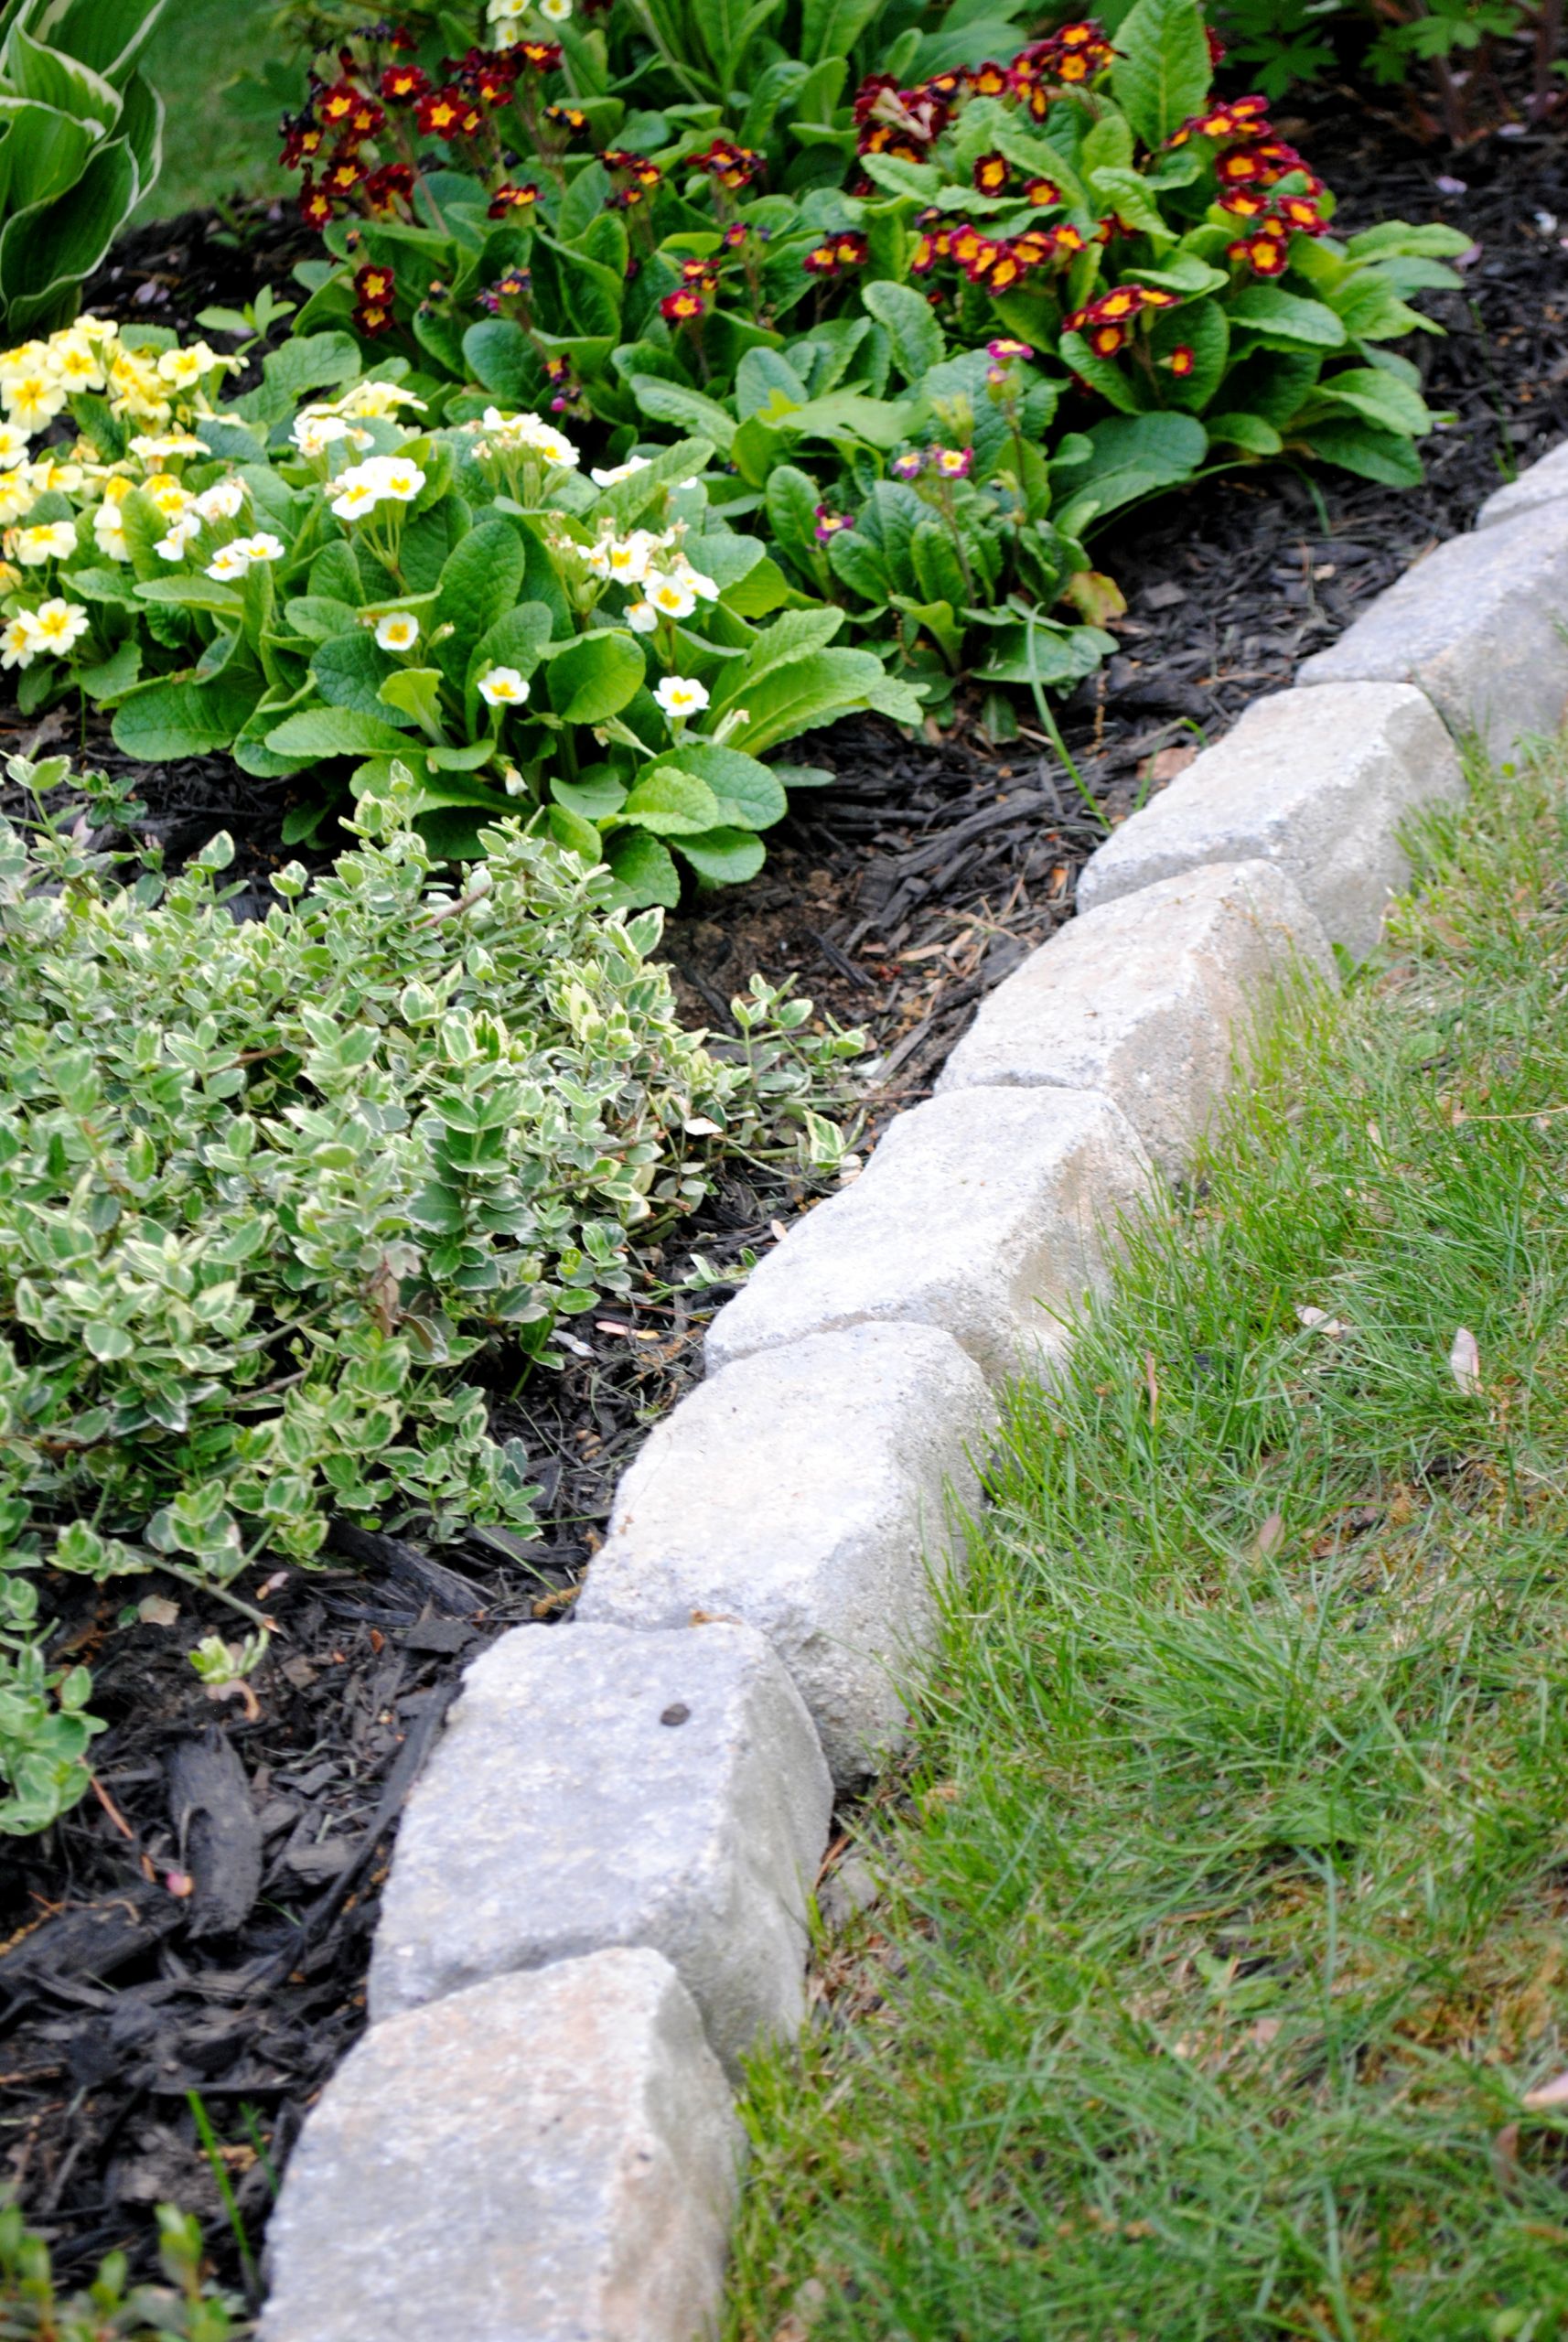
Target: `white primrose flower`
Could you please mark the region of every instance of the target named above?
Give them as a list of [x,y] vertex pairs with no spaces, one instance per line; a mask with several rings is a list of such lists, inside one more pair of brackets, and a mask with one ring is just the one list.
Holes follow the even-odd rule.
[[194,500],[172,474],[158,473],[149,477],[144,484],[144,489],[156,509],[164,517],[173,521],[185,513]]
[[67,402],[67,390],[52,373],[37,369],[14,374],[8,371],[0,375],[0,395],[10,421],[31,435],[45,427],[60,413]]
[[234,582],[243,577],[251,567],[251,558],[243,540],[238,540],[216,548],[210,560],[206,566],[204,575],[219,582]]
[[68,521],[56,521],[16,531],[12,550],[23,567],[40,566],[50,561],[68,558],[76,549],[75,527]]
[[0,470],[9,470],[22,462],[28,454],[28,435],[15,423],[0,423]]
[[372,435],[338,415],[315,408],[307,408],[302,412],[291,430],[290,438],[302,454],[313,457],[322,455],[332,446],[345,442],[358,450],[372,446]]
[[529,698],[530,687],[528,682],[515,668],[497,665],[478,683],[479,693],[490,706],[502,709],[521,704]]
[[209,452],[207,444],[189,433],[175,432],[156,435],[140,435],[129,441],[129,452],[146,462],[159,462],[174,457],[195,456]]
[[606,467],[592,467],[589,476],[593,483],[601,489],[607,489],[621,482],[650,466],[650,459],[634,455],[620,465]]
[[671,724],[682,723],[708,708],[710,694],[699,681],[669,675],[655,687],[653,697]]
[[124,532],[123,513],[119,502],[106,499],[94,511],[92,526],[95,543],[99,551],[110,559],[124,561],[131,558],[129,543]]
[[398,612],[385,615],[377,621],[374,628],[374,639],[379,648],[386,651],[401,653],[412,650],[419,639],[420,628],[418,618],[411,613]]
[[579,451],[562,433],[544,422],[536,412],[527,411],[508,416],[493,406],[486,409],[478,426],[503,447],[520,449],[541,456],[548,464],[563,468],[575,468],[580,462]]
[[559,26],[570,21],[573,14],[572,0],[537,0],[539,16],[547,23]]
[[333,484],[339,492],[332,500],[332,510],[346,520],[361,517],[382,500],[411,503],[425,486],[426,475],[418,466],[400,457],[373,456],[340,474]]
[[202,522],[194,512],[188,512],[175,520],[165,536],[157,542],[155,549],[160,557],[171,563],[182,560],[188,547],[201,532]]
[[0,667],[6,671],[27,668],[42,647],[35,613],[24,610],[7,621],[0,634]]
[[81,464],[57,460],[51,454],[27,467],[27,484],[38,493],[53,492],[70,495],[80,489],[86,475]]
[[681,619],[690,615],[695,607],[695,595],[690,584],[680,575],[650,571],[644,580],[646,599],[660,616],[674,619]]
[[629,605],[624,613],[627,623],[636,634],[648,634],[653,632],[659,624],[659,614],[647,600],[639,600]]
[[247,537],[234,540],[235,547],[244,553],[249,564],[270,564],[285,557],[286,551],[285,544],[275,534],[266,532],[259,532]]
[[195,498],[192,510],[204,522],[232,519],[238,516],[243,506],[245,491],[242,484],[236,479],[227,478],[216,482]]
[[38,649],[59,655],[67,653],[89,628],[89,615],[84,607],[57,596],[44,602],[33,617]]
[[716,601],[720,590],[715,581],[710,576],[695,568],[682,555],[674,573],[679,583],[687,586],[697,598],[708,602]]
[[335,484],[338,491],[331,502],[331,510],[342,520],[354,521],[364,517],[373,510],[379,500],[378,490],[373,481],[360,476],[360,467],[351,467],[339,476]]

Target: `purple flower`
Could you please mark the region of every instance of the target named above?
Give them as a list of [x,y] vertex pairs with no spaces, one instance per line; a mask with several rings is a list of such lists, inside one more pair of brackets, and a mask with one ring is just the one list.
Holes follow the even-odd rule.
[[901,455],[894,458],[890,467],[893,477],[901,481],[911,481],[918,478],[924,468],[925,457],[922,452],[917,451]]
[[939,477],[950,479],[964,478],[968,476],[972,466],[973,453],[972,448],[960,449],[936,448],[931,453],[931,467]]
[[1024,341],[1010,338],[999,338],[987,344],[988,354],[994,364],[1001,365],[1015,360],[1032,360],[1035,354],[1033,347]]
[[815,536],[818,543],[825,544],[834,536],[854,526],[853,516],[834,513],[827,506],[819,504],[815,509]]

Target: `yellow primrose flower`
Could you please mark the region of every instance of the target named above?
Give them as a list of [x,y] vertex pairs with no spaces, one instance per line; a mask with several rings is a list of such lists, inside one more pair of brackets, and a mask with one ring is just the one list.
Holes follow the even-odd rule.
[[66,654],[88,629],[90,621],[86,608],[56,596],[43,603],[33,618],[39,648],[59,655]]
[[72,523],[62,521],[44,524],[16,531],[12,548],[24,567],[39,566],[50,561],[67,558],[76,550],[76,533]]
[[38,370],[27,373],[0,378],[0,393],[10,419],[31,434],[44,428],[60,413],[67,402],[66,391],[51,375]]
[[29,667],[41,647],[36,620],[31,611],[22,611],[8,621],[0,632],[0,667],[8,670]]

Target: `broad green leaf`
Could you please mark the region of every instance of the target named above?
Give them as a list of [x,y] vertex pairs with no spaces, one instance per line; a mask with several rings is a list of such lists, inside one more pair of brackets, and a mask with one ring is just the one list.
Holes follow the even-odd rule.
[[263,679],[257,670],[237,661],[215,682],[199,685],[174,678],[137,688],[122,704],[112,726],[115,744],[126,754],[143,760],[173,758],[229,748],[262,694]]
[[450,626],[453,633],[437,645],[436,654],[443,671],[453,679],[462,679],[479,639],[518,602],[525,568],[525,548],[520,532],[504,520],[493,519],[483,522],[460,539],[441,569],[435,616],[437,628]]
[[1262,416],[1247,413],[1227,414],[1204,417],[1211,442],[1239,446],[1245,452],[1262,457],[1277,456],[1282,450],[1283,443],[1277,429]]
[[291,714],[266,735],[266,746],[277,754],[304,757],[370,756],[379,754],[406,754],[410,746],[406,735],[395,728],[388,720],[346,707],[324,706]]
[[426,733],[435,734],[440,731],[442,717],[440,700],[441,675],[437,670],[401,668],[387,677],[381,688],[380,697],[384,706],[399,714],[413,719]]
[[1313,348],[1328,349],[1342,347],[1348,338],[1346,326],[1333,306],[1287,292],[1274,285],[1260,283],[1242,286],[1227,305],[1231,328],[1244,328],[1267,335],[1269,338]]
[[630,829],[619,833],[608,841],[604,852],[616,883],[615,900],[632,908],[656,905],[673,909],[680,902],[681,887],[680,876],[666,846],[644,829]]
[[757,831],[772,825],[784,816],[788,806],[786,792],[778,777],[758,760],[726,745],[689,741],[643,769],[643,781],[658,772],[676,769],[694,777],[707,787],[719,805],[719,822]]
[[585,821],[599,822],[618,813],[627,798],[627,786],[608,764],[582,772],[573,780],[553,772],[549,783],[551,797]]
[[575,854],[592,866],[605,859],[604,843],[596,824],[564,803],[553,802],[546,810],[546,819],[551,834],[558,844]]
[[641,773],[616,819],[618,823],[635,823],[655,834],[676,836],[697,833],[721,825],[720,808],[708,784],[677,764],[667,763]]
[[774,536],[786,552],[809,560],[815,549],[815,507],[821,499],[814,480],[794,466],[779,465],[768,478],[765,495],[766,510]]
[[741,827],[720,827],[700,835],[682,835],[676,840],[676,851],[691,865],[704,886],[711,886],[743,883],[755,876],[764,865],[767,851],[760,837]]
[[1352,259],[1370,259],[1391,255],[1424,257],[1434,259],[1453,258],[1470,249],[1475,240],[1467,231],[1440,223],[1414,224],[1398,220],[1382,221],[1351,238],[1346,249]]
[[375,644],[371,632],[359,626],[320,643],[311,656],[310,669],[322,700],[331,706],[354,710],[382,723],[395,721],[402,725],[411,720],[405,715],[391,718],[381,697],[381,686],[393,671],[393,661]]
[[552,706],[567,722],[599,724],[626,707],[642,684],[646,662],[641,644],[629,633],[600,628],[582,636],[554,655],[546,670]]
[[284,617],[295,632],[313,641],[324,642],[356,627],[359,622],[359,608],[333,596],[314,593],[292,597],[285,603]]
[[476,380],[497,398],[513,408],[525,405],[543,370],[523,330],[514,320],[498,317],[481,320],[467,328],[462,338],[462,353]]
[[891,338],[894,361],[908,384],[917,387],[929,369],[940,363],[946,353],[945,337],[925,296],[914,285],[881,281],[865,286],[863,303],[871,316],[886,328]]
[[630,386],[641,411],[652,419],[699,434],[722,454],[728,457],[737,426],[734,418],[714,400],[699,392],[645,373],[633,375]]
[[800,37],[800,59],[811,67],[829,58],[849,59],[857,38],[877,12],[879,0],[804,0]]
[[746,683],[745,717],[729,736],[729,742],[757,755],[802,732],[829,723],[840,715],[871,705],[873,694],[886,679],[881,660],[871,652],[830,648],[811,652]]
[[1306,431],[1307,444],[1320,458],[1358,475],[1392,487],[1414,487],[1424,477],[1421,459],[1407,436],[1359,421],[1313,423]]
[[1380,427],[1416,439],[1433,429],[1433,417],[1419,392],[1382,368],[1367,367],[1335,373],[1320,380],[1318,396],[1330,399]]
[[1118,54],[1112,71],[1112,91],[1135,133],[1151,148],[1162,147],[1183,121],[1199,109],[1208,91],[1212,71],[1203,18],[1195,0],[1138,0],[1114,36]]
[[1356,272],[1333,289],[1329,298],[1344,335],[1364,340],[1393,339],[1413,331],[1438,332],[1438,327],[1400,299],[1392,285],[1371,266]]

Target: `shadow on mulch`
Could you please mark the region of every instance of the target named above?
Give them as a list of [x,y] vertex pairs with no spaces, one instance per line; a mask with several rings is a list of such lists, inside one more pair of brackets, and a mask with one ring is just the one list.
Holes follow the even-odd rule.
[[[546,1494],[540,1542],[477,1539],[435,1559],[383,1540],[268,1583],[261,1598],[280,1629],[246,1703],[209,1699],[185,1657],[199,1637],[239,1625],[221,1605],[160,1584],[63,1588],[56,1651],[91,1663],[108,1731],[94,1748],[101,1790],[41,1839],[15,1846],[0,1896],[0,2007],[5,2089],[0,2168],[72,2276],[112,2245],[149,2267],[152,2204],[170,2197],[199,2214],[224,2276],[241,2275],[215,2179],[199,2144],[188,2093],[203,2100],[253,2243],[304,2111],[362,2026],[364,1967],[398,1810],[467,1658],[507,1626],[560,1615],[602,1527],[616,1477],[652,1420],[698,1376],[702,1302],[630,1303],[574,1325],[582,1349],[561,1376],[493,1392],[497,1430],[525,1438]],[[867,1027],[884,1078],[875,1114],[923,1094],[981,994],[1072,912],[1076,872],[1100,835],[1321,645],[1425,548],[1466,527],[1488,490],[1568,431],[1568,167],[1561,137],[1534,134],[1471,151],[1440,188],[1444,165],[1342,105],[1293,127],[1341,195],[1347,229],[1395,214],[1464,225],[1480,246],[1463,295],[1430,305],[1449,338],[1419,345],[1431,403],[1455,416],[1432,445],[1425,485],[1396,492],[1324,470],[1311,480],[1277,467],[1217,480],[1128,520],[1096,553],[1130,595],[1118,655],[1062,714],[1082,792],[1026,718],[1020,738],[993,750],[968,722],[942,740],[908,742],[873,718],[843,724],[800,751],[836,770],[836,787],[800,798],[758,880],[670,921],[666,949],[693,1019],[719,1027],[750,972],[794,975],[824,1012]],[[238,302],[309,248],[283,214],[261,220],[255,250],[226,246],[201,219],[137,231],[90,291],[98,308],[185,327],[209,301]],[[244,911],[264,908],[288,785],[251,781],[217,757],[135,771],[154,831],[177,863],[220,827],[236,835]],[[796,1194],[733,1174],[662,1265],[677,1275],[693,1246],[722,1264],[768,1244]],[[96,730],[80,744],[88,762],[122,763]],[[37,731],[0,710],[0,748]],[[120,1606],[148,1598],[142,1619],[118,1628]]]

